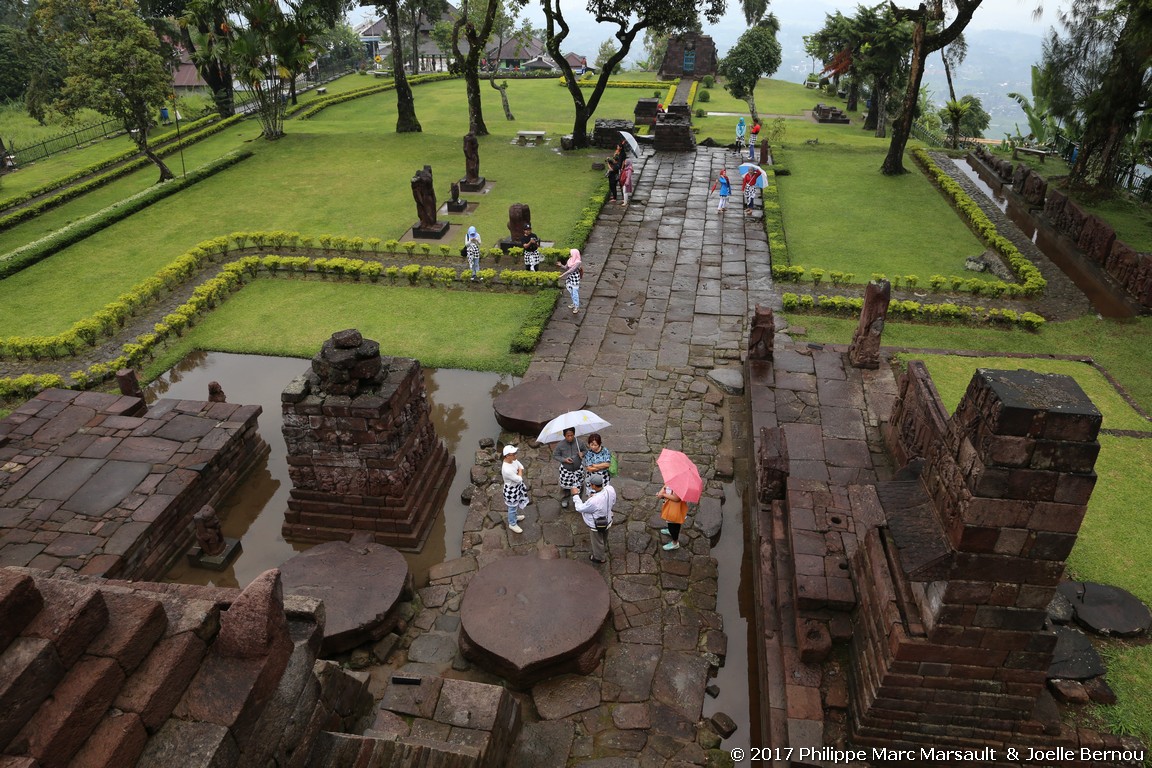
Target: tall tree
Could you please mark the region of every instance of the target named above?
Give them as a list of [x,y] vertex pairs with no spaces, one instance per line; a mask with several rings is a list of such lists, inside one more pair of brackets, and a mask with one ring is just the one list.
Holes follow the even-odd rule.
[[388,0],[382,4],[371,2],[361,2],[362,5],[375,5],[378,13],[382,11],[387,19],[390,38],[392,42],[391,49],[392,66],[397,102],[397,120],[396,133],[415,132],[422,132],[422,127],[416,115],[413,93],[405,71],[405,65],[401,42],[401,25],[400,0]]
[[139,15],[139,9],[133,0],[42,0],[35,13],[34,23],[41,34],[63,53],[66,70],[63,85],[51,107],[69,117],[85,107],[120,120],[138,148],[160,171],[159,182],[173,178],[173,174],[149,145],[148,133],[161,106],[166,103],[171,86],[171,77],[160,51],[159,42],[150,28]]
[[804,37],[805,50],[808,55],[822,62],[823,67],[821,74],[830,75],[837,84],[841,77],[847,77],[849,82],[847,105],[847,111],[858,111],[860,78],[857,66],[860,58],[860,48],[867,42],[856,20],[845,16],[839,10],[832,14],[826,14],[824,26],[815,33]]
[[[478,136],[489,135],[483,115],[480,81],[480,66],[485,47],[490,39],[501,0],[463,0],[460,14],[453,26],[452,45],[457,61],[461,62],[462,72],[465,80],[469,119],[469,132]],[[467,45],[467,52],[462,52],[460,45],[462,35]]]
[[[546,42],[550,55],[560,68],[574,105],[573,144],[577,149],[589,146],[587,123],[594,114],[613,70],[627,55],[634,41],[639,34],[650,28],[657,32],[670,32],[691,27],[698,22],[700,11],[697,6],[697,0],[587,0],[587,10],[598,23],[607,23],[616,25],[615,38],[621,47],[599,73],[591,95],[586,99],[569,63],[563,57],[562,46],[570,31],[561,6],[562,0],[541,0],[546,22]],[[704,18],[715,24],[726,10],[726,0],[701,0]]]
[[946,24],[943,0],[926,0],[915,10],[896,8],[894,12],[897,20],[912,22],[912,50],[908,80],[900,112],[895,121],[888,152],[880,170],[887,175],[904,174],[903,156],[910,135],[927,56],[953,42],[966,27],[982,0],[952,0],[955,6],[956,17]]
[[908,55],[911,45],[912,32],[910,24],[898,21],[891,6],[878,5],[874,7],[858,6],[852,21],[862,41],[855,59],[858,75],[870,83],[871,104],[863,129],[874,131],[877,138],[884,138],[886,134],[888,105],[894,91],[907,75],[906,69]]
[[[618,50],[611,39],[602,42],[599,48],[594,64],[595,69],[603,69],[612,58],[614,57]],[[619,74],[622,70],[622,65],[618,62],[612,74]]]
[[1083,125],[1080,146],[1070,174],[1071,185],[1102,191],[1112,189],[1128,163],[1126,156],[1131,135],[1136,132],[1140,118],[1152,105],[1152,5],[1145,0],[1115,0],[1107,5],[1093,0],[1073,0],[1071,7],[1060,19],[1066,36],[1052,35],[1045,48],[1043,81],[1053,93],[1053,107],[1061,117],[1071,118]]
[[755,87],[762,77],[769,77],[777,71],[782,59],[782,50],[777,38],[779,23],[770,13],[763,21],[744,32],[720,64],[718,72],[725,78],[725,87],[733,97],[747,101],[753,122],[759,122],[754,96]]

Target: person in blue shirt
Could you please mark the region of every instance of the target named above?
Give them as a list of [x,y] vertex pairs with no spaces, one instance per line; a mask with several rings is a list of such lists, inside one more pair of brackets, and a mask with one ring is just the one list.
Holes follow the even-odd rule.
[[731,183],[726,171],[723,167],[717,180],[713,185],[709,193],[709,196],[719,188],[719,200],[717,208],[717,213],[722,216],[727,206],[727,202],[731,192]]

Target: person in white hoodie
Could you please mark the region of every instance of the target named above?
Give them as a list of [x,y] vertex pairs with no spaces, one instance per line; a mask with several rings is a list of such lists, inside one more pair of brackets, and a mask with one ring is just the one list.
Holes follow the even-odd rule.
[[517,460],[517,448],[513,445],[506,445],[503,449],[502,477],[503,481],[503,494],[507,509],[507,523],[509,531],[519,534],[524,532],[518,523],[526,518],[523,514],[518,514],[520,510],[527,506],[529,502],[526,487],[523,481],[524,466]]
[[580,512],[585,523],[590,529],[591,550],[590,561],[601,565],[606,562],[608,557],[608,533],[613,521],[613,508],[617,498],[615,489],[610,485],[605,484],[603,473],[595,472],[588,476],[589,495],[586,501],[581,499],[578,488],[572,490],[572,500],[576,510]]

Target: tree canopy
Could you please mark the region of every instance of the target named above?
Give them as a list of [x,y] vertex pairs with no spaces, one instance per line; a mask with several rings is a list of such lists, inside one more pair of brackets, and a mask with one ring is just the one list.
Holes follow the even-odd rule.
[[782,50],[776,36],[778,25],[763,23],[752,27],[744,32],[720,64],[719,73],[726,79],[725,87],[734,97],[748,102],[753,121],[758,120],[754,97],[755,88],[761,77],[769,77],[777,71],[782,59]]

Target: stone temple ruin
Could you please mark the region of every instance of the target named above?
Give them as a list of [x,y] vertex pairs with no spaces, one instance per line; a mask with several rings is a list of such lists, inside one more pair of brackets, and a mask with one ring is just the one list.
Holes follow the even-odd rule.
[[[1071,377],[1026,371],[977,370],[953,416],[949,416],[923,364],[913,361],[897,382],[886,362],[876,370],[872,354],[851,366],[860,339],[878,328],[884,307],[866,308],[854,346],[778,345],[747,364],[756,437],[761,555],[756,561],[759,614],[762,728],[767,743],[805,747],[834,744],[893,749],[995,749],[1004,757],[1007,747],[1138,749],[1138,742],[1065,723],[1050,689],[1057,690],[1054,655],[1059,635],[1048,619],[1093,488],[1102,416]],[[870,294],[872,302],[887,304],[883,290]],[[901,469],[892,476],[883,454]],[[1104,759],[1095,765],[1123,764],[1123,759]]]
[[432,425],[420,362],[407,358],[381,357],[378,342],[364,339],[356,329],[335,333],[313,359],[310,371],[294,380],[282,393],[283,429],[293,487],[283,527],[284,538],[309,541],[347,540],[354,531],[372,532],[376,542],[404,549],[421,548],[446,493],[456,464]]

